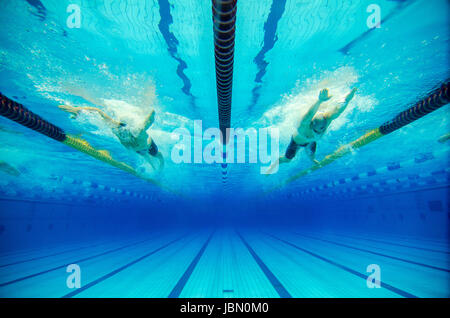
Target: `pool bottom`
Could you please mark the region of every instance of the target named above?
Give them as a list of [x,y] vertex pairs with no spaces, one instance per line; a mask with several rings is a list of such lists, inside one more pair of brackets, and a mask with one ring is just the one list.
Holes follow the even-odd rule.
[[[449,252],[447,240],[425,239],[402,236],[373,235],[350,232],[330,232],[297,230],[293,228],[226,228],[161,230],[137,235],[111,239],[111,237],[61,245],[5,252],[0,255],[0,296],[9,298],[20,297],[85,297],[201,298],[243,298],[362,297],[366,298],[393,297],[449,297]],[[79,272],[66,270],[70,264],[78,264]],[[71,282],[78,279],[80,288],[75,288]]]

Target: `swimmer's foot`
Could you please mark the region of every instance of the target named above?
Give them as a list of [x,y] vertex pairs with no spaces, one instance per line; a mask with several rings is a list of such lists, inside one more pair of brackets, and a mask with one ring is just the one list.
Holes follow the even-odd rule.
[[17,176],[16,177],[20,176],[21,172],[17,169],[11,165],[3,161],[0,161],[0,171],[2,171],[13,176]]
[[274,173],[274,169],[275,170],[277,171],[279,167],[280,161],[278,160],[275,162],[270,166],[269,167],[264,173],[264,175],[268,176]]

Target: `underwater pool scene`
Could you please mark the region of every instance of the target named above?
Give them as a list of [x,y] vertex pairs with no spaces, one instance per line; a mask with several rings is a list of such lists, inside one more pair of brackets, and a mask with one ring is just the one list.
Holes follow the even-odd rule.
[[450,1],[443,0],[0,0],[0,263],[0,298],[450,298],[449,197],[450,103]]

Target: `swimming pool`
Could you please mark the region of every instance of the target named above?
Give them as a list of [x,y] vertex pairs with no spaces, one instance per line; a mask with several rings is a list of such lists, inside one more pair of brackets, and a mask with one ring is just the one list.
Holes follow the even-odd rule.
[[[448,101],[449,57],[448,2],[444,0],[366,1],[302,1],[298,0],[236,1],[235,22],[220,45],[233,43],[233,63],[218,54],[218,18],[225,18],[212,9],[211,1],[182,0],[108,1],[25,0],[0,2],[0,87],[3,115],[0,119],[0,297],[369,297],[449,297],[449,169],[448,162],[449,140]],[[288,148],[296,127],[326,87],[331,98],[319,107],[325,115],[346,104],[317,141],[316,167],[307,154],[308,142],[300,146],[294,158],[269,176],[265,172]],[[395,118],[394,124],[408,116],[401,112],[415,106],[414,121],[385,133],[380,127]],[[139,148],[149,135],[164,159],[164,168],[146,148]],[[223,125],[239,134],[224,146],[216,130]],[[127,132],[136,135],[143,131],[143,141],[125,143]],[[80,285],[70,283],[78,268],[82,272]],[[427,107],[434,109],[421,118],[417,114]],[[153,123],[145,124],[152,110],[156,110]],[[232,86],[218,83],[222,74],[233,74],[223,79]],[[343,102],[353,88],[358,88],[353,98]],[[17,117],[4,109],[16,106]],[[72,107],[92,107],[74,111]]]

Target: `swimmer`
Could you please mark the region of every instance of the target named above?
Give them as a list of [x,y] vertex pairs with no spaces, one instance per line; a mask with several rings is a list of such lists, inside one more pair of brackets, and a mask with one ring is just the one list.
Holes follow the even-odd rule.
[[328,92],[328,89],[323,89],[319,94],[318,101],[310,107],[306,114],[302,117],[298,125],[294,134],[292,135],[290,143],[286,151],[285,155],[281,157],[269,167],[266,174],[271,174],[280,164],[289,162],[293,159],[300,148],[304,148],[308,156],[315,164],[319,164],[315,157],[317,146],[317,142],[323,135],[333,120],[339,117],[344,111],[354,96],[357,89],[353,88],[351,92],[346,97],[344,102],[338,105],[328,112],[318,112],[320,105],[324,102],[328,101],[331,97]]
[[4,161],[0,160],[0,171],[4,172],[13,176],[20,176],[21,172],[17,169],[11,165]]
[[108,124],[112,126],[112,131],[117,137],[123,146],[134,151],[140,155],[156,170],[156,169],[151,159],[153,157],[159,159],[159,171],[164,167],[164,159],[152,137],[147,134],[147,129],[153,124],[155,115],[155,110],[153,109],[145,120],[143,125],[135,136],[129,128],[126,123],[121,122],[114,119],[101,110],[95,107],[76,107],[65,105],[59,105],[58,107],[63,110],[72,114],[71,118],[75,118],[81,111],[88,111],[97,112]]

